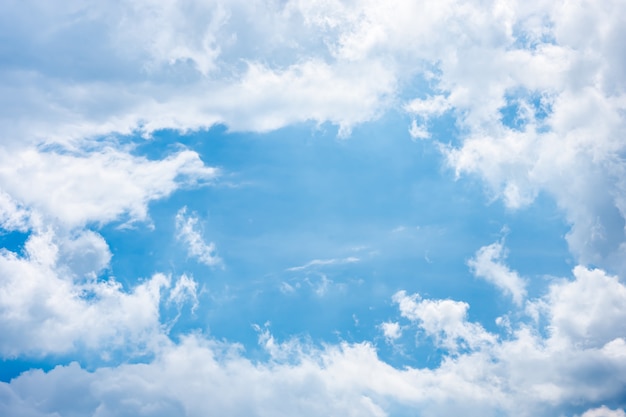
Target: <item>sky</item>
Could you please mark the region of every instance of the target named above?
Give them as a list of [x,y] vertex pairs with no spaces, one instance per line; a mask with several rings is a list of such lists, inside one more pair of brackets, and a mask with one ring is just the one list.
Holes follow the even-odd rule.
[[626,2],[619,0],[387,0],[173,0],[59,1],[5,0],[0,18],[0,415],[29,417],[294,416],[436,417],[441,416],[626,417],[626,42]]

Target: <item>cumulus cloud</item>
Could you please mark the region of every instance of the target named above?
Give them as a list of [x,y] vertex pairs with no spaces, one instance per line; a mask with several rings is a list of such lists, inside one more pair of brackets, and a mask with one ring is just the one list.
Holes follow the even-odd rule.
[[[46,372],[34,370],[0,386],[0,414],[29,416],[70,415],[385,415],[406,406],[409,415],[560,415],[566,406],[585,417],[624,416],[623,410],[597,406],[610,403],[623,408],[626,389],[626,290],[613,271],[626,272],[626,180],[625,149],[626,68],[624,50],[626,3],[619,0],[566,2],[538,1],[361,1],[119,1],[116,3],[9,1],[0,17],[1,52],[0,119],[0,227],[30,233],[23,253],[0,251],[0,353],[5,357],[66,353],[84,346],[97,352],[129,344],[152,349],[155,360],[87,371],[76,363]],[[293,361],[251,361],[234,345],[196,336],[184,336],[178,344],[164,336],[159,310],[160,302],[197,304],[196,282],[184,275],[173,286],[170,278],[159,273],[129,289],[101,276],[113,256],[103,237],[88,228],[116,221],[146,221],[149,201],[170,196],[176,189],[215,178],[216,170],[204,165],[195,151],[182,150],[160,160],[149,160],[103,138],[115,134],[149,134],[164,127],[187,131],[224,123],[231,129],[265,131],[304,121],[334,123],[345,136],[353,126],[376,118],[392,107],[414,116],[409,133],[415,138],[430,138],[429,124],[445,113],[454,117],[461,136],[440,146],[456,175],[479,175],[493,198],[501,198],[510,209],[522,209],[543,192],[552,197],[572,227],[566,238],[579,263],[571,278],[553,282],[545,296],[526,303],[535,316],[510,325],[509,336],[497,336],[469,318],[469,303],[447,299],[428,299],[401,291],[392,297],[408,326],[385,321],[384,334],[393,339],[399,330],[411,327],[445,353],[437,367],[395,369],[379,359],[372,344],[361,343],[308,347],[286,342],[280,349],[294,349]],[[497,243],[481,248],[469,263],[475,274],[504,290],[518,306],[526,297],[523,280],[504,264],[504,247]],[[182,210],[176,218],[178,236],[188,245],[190,255],[211,266],[220,261],[198,230],[198,219]],[[317,289],[324,294],[330,281],[324,277]],[[425,91],[405,91],[417,80]],[[324,260],[295,269],[327,265]],[[609,271],[585,267],[593,263]],[[65,401],[68,394],[83,401]]]
[[[34,233],[27,239],[24,256],[4,249],[0,252],[0,329],[5,336],[0,342],[0,354],[4,357],[41,356],[74,352],[84,349],[97,350],[102,354],[112,350],[128,351],[132,354],[144,351],[163,339],[159,306],[163,295],[171,287],[171,279],[163,274],[157,274],[127,290],[112,278],[101,280],[94,277],[98,270],[107,266],[110,255],[108,248],[100,236],[89,231],[69,242],[49,231],[44,233]],[[178,303],[184,302],[184,294],[193,297],[195,288],[186,276],[175,282],[169,298]]]
[[196,152],[184,150],[169,156],[162,160],[154,160],[133,156],[127,151],[112,146],[98,147],[93,150],[72,152],[42,151],[34,147],[15,149],[0,149],[0,186],[9,197],[4,198],[10,209],[6,222],[8,227],[17,227],[27,219],[25,207],[44,216],[48,222],[53,222],[67,228],[82,227],[90,223],[104,224],[115,220],[142,221],[147,219],[147,206],[150,201],[168,196],[182,186],[198,184],[214,179],[217,173],[216,169],[204,165]]
[[469,307],[468,303],[451,300],[436,300],[422,299],[418,293],[410,296],[404,291],[400,291],[393,295],[393,301],[397,304],[402,316],[417,324],[426,335],[435,339],[436,344],[450,351],[455,352],[461,349],[475,349],[486,344],[490,344],[495,341],[494,336],[485,331],[481,325],[467,321],[467,311]]
[[[454,118],[461,135],[458,143],[441,145],[448,162],[458,175],[475,174],[483,178],[493,198],[501,198],[511,208],[525,207],[542,191],[553,197],[571,225],[567,240],[580,262],[624,272],[626,167],[619,155],[624,153],[626,71],[622,51],[624,3],[618,0],[604,2],[582,1],[572,4],[541,1],[481,2],[452,0],[423,2],[397,1],[392,8],[373,1],[284,1],[230,2],[193,0],[164,3],[125,1],[112,5],[66,1],[51,8],[32,1],[7,6],[0,27],[8,47],[3,53],[5,83],[0,88],[0,103],[5,111],[0,118],[3,142],[10,144],[72,141],[115,132],[125,134],[171,128],[187,131],[224,123],[231,129],[265,131],[308,120],[335,123],[345,136],[355,124],[375,119],[390,108],[403,109],[418,119],[411,122],[410,133],[415,138],[430,138],[429,122],[447,111]],[[140,218],[144,215],[141,206],[124,208]],[[422,87],[413,93],[404,88],[417,80]],[[46,156],[58,164],[68,158]],[[122,208],[110,207],[109,217]],[[508,122],[504,112],[515,113]],[[581,38],[582,27],[589,33]]]
[[[35,370],[27,372],[8,383],[0,384],[3,394],[2,408],[8,412],[23,411],[35,416],[56,413],[63,415],[81,414],[132,415],[148,410],[154,416],[170,415],[174,412],[194,416],[211,414],[246,415],[355,415],[375,416],[420,414],[429,417],[459,413],[471,416],[515,416],[558,415],[564,407],[573,404],[620,403],[626,391],[626,344],[619,320],[611,320],[613,337],[606,337],[594,344],[563,345],[560,340],[569,325],[551,311],[566,302],[573,308],[578,299],[555,300],[552,295],[557,286],[564,293],[586,294],[585,282],[589,279],[609,279],[601,271],[579,268],[571,280],[555,281],[553,290],[540,300],[546,304],[545,316],[550,333],[543,337],[538,328],[519,322],[508,338],[496,337],[469,320],[466,313],[467,305],[449,300],[428,300],[400,292],[393,297],[402,316],[428,334],[445,333],[449,339],[464,340],[474,349],[447,352],[435,368],[393,368],[378,357],[375,347],[367,342],[331,344],[319,347],[295,338],[280,342],[265,329],[261,331],[259,343],[271,355],[268,360],[250,361],[237,344],[216,341],[197,335],[183,336],[180,341],[160,344],[153,360],[142,364],[131,364],[87,371],[75,363],[45,372]],[[623,415],[623,410],[604,407],[589,409],[581,407],[573,415],[617,417]],[[63,400],[67,392],[80,392],[81,402]],[[582,314],[593,314],[595,304],[578,305]],[[614,306],[624,312],[626,302]],[[620,295],[625,287],[616,281]]]
[[620,282],[616,276],[612,276],[601,270],[591,270],[578,266],[573,271],[575,280],[551,285],[544,306],[550,318],[553,340],[568,344],[595,347],[600,347],[626,335],[626,309],[623,305],[626,301],[626,287]]
[[[615,271],[624,272],[624,189],[624,162],[618,155],[623,154],[625,125],[623,114],[626,77],[619,47],[615,43],[615,37],[624,34],[623,22],[615,16],[622,16],[625,10],[623,2],[611,1],[600,7],[593,2],[583,1],[575,4],[551,4],[544,2],[513,3],[500,9],[502,20],[485,22],[489,28],[500,29],[500,36],[480,39],[464,51],[443,58],[437,85],[445,93],[460,126],[465,130],[459,146],[444,146],[448,161],[458,175],[467,173],[476,174],[484,180],[492,196],[503,200],[507,206],[516,209],[528,205],[542,192],[553,197],[571,225],[567,239],[573,253],[582,263],[599,265]],[[505,110],[514,113],[515,122],[507,121],[503,114]],[[593,28],[584,38],[579,35],[581,26]]]
[[490,245],[484,246],[479,249],[474,257],[467,262],[469,266],[477,277],[482,278],[496,286],[506,294],[511,296],[516,305],[520,306],[526,295],[525,282],[516,272],[509,269],[503,262],[506,256],[505,248],[501,242],[497,242]]
[[402,330],[398,322],[383,322],[380,326],[384,336],[388,342],[392,342],[400,338],[402,334]]
[[32,212],[25,207],[14,200],[10,195],[5,192],[0,191],[0,227],[5,230],[10,231],[19,231],[26,232],[30,227],[30,223],[34,221],[31,218]]
[[[336,123],[346,134],[352,125],[377,117],[386,99],[395,89],[395,75],[381,60],[368,62],[367,66],[349,60],[332,58],[329,45],[315,40],[323,24],[312,16],[324,12],[322,4],[307,5],[293,1],[282,3],[263,1],[256,3],[193,0],[166,3],[122,1],[115,6],[77,3],[60,4],[53,10],[34,3],[9,8],[2,23],[3,34],[11,45],[24,51],[21,61],[8,50],[5,58],[12,64],[4,76],[11,81],[3,85],[0,104],[11,110],[0,118],[4,139],[9,140],[24,137],[30,140],[65,141],[114,132],[125,134],[138,130],[148,133],[160,128],[191,129],[205,128],[223,122],[235,129],[268,130],[307,120]],[[88,50],[73,43],[79,36],[91,46]],[[332,39],[339,35],[329,29]],[[45,38],[32,33],[46,33]]]

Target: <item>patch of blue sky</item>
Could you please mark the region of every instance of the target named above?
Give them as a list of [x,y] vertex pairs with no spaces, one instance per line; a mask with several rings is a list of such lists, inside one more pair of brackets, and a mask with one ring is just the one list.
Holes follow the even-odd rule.
[[[500,240],[506,227],[505,247],[509,248],[508,263],[529,281],[529,295],[540,295],[547,284],[544,275],[569,275],[568,252],[563,237],[567,228],[551,199],[541,196],[531,207],[516,211],[506,210],[500,202],[489,203],[480,183],[469,177],[455,180],[433,141],[412,141],[408,134],[406,116],[390,113],[380,121],[355,128],[350,139],[338,139],[334,128],[305,124],[266,134],[230,133],[221,127],[185,135],[172,131],[157,132],[152,139],[142,142],[135,152],[150,158],[161,158],[183,145],[199,153],[206,164],[219,167],[222,173],[214,185],[178,191],[168,198],[150,204],[150,225],[139,223],[129,230],[110,225],[101,230],[113,253],[110,273],[128,287],[156,272],[192,275],[199,285],[199,307],[193,312],[186,305],[171,330],[171,336],[199,330],[216,338],[242,343],[250,354],[259,353],[257,332],[252,326],[270,322],[270,331],[280,340],[296,337],[310,337],[315,343],[377,340],[381,356],[401,367],[402,356],[384,342],[379,326],[382,322],[399,318],[390,296],[401,289],[430,298],[449,298],[470,303],[469,320],[482,323],[489,331],[499,332],[494,319],[512,309],[510,300],[490,284],[471,275],[467,262],[480,247]],[[176,238],[175,215],[183,207],[199,218],[199,227],[206,242],[213,242],[224,265],[208,266],[189,255],[183,243]],[[429,344],[406,344],[404,354],[415,357],[409,363],[436,367],[438,354]],[[444,129],[432,133],[437,138],[448,137]]]
[[[383,321],[399,319],[396,307],[391,304],[391,296],[401,288],[428,298],[450,298],[470,303],[469,318],[496,333],[495,318],[509,310],[511,304],[493,286],[472,276],[466,264],[478,248],[502,238],[502,227],[509,227],[505,242],[511,253],[506,262],[530,279],[529,294],[540,294],[546,287],[542,275],[566,275],[570,266],[563,238],[567,228],[552,201],[542,196],[529,208],[514,212],[507,211],[498,201],[488,205],[480,184],[469,178],[454,181],[433,141],[410,141],[403,116],[387,116],[385,122],[356,128],[349,140],[336,139],[336,131],[304,125],[265,135],[227,132],[221,127],[188,135],[162,131],[140,145],[135,152],[155,160],[177,150],[181,144],[200,153],[206,164],[220,166],[224,175],[212,186],[178,191],[167,199],[151,203],[149,223],[135,223],[130,230],[113,223],[100,229],[114,254],[109,272],[127,288],[159,271],[175,277],[184,273],[192,275],[199,283],[199,308],[192,312],[190,306],[183,306],[171,331],[171,337],[191,331],[201,331],[216,338],[239,342],[253,355],[259,352],[254,324],[271,323],[270,329],[279,340],[306,336],[319,343],[346,340],[351,342],[376,341],[381,357],[396,365],[436,366],[443,353],[422,340],[404,340],[401,351],[384,343],[379,326]],[[225,266],[208,267],[189,256],[183,244],[176,238],[175,215],[184,205],[201,219],[203,238],[215,243]],[[18,251],[28,235],[12,233],[3,235],[5,248]],[[5,366],[7,379],[33,364],[17,360]],[[171,306],[162,306],[162,321],[166,323],[179,313]],[[442,131],[434,133],[442,138],[447,134]]]
[[543,122],[550,114],[552,110],[551,106],[550,97],[540,93],[524,90],[512,91],[505,95],[506,105],[499,109],[502,123],[509,128],[515,130],[520,131],[524,131],[529,122],[533,122],[536,126],[538,132],[544,132],[549,129]]
[[46,373],[58,365],[64,365],[69,364],[71,361],[68,357],[65,361],[58,358],[45,357],[37,359],[28,358],[30,359],[20,358],[3,358],[0,362],[0,381],[4,382],[8,382],[17,377],[24,372],[34,369],[40,369]]
[[31,231],[8,231],[0,229],[0,248],[4,248],[13,252],[19,255],[23,254],[24,246],[28,238],[31,234]]

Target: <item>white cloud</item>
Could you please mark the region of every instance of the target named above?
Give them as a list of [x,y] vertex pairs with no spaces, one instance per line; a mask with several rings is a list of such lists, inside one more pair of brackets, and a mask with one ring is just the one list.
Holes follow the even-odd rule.
[[591,409],[582,414],[581,417],[625,417],[626,413],[622,410],[616,409],[618,410],[613,410],[603,405],[602,407]]
[[624,337],[626,333],[626,288],[615,276],[611,276],[599,269],[591,270],[578,266],[573,271],[575,280],[552,285],[545,301],[545,307],[551,321],[551,327],[552,337],[555,342],[600,348],[618,337]]
[[360,259],[356,257],[347,257],[345,258],[317,259],[310,261],[303,265],[288,268],[287,271],[299,271],[309,269],[314,267],[325,266],[338,265],[356,263],[360,261]]
[[199,304],[197,290],[197,282],[193,280],[193,278],[183,274],[176,282],[173,288],[172,288],[168,297],[168,302],[176,304],[179,310],[184,303],[191,302],[191,309],[192,311],[196,310]]
[[[87,371],[76,364],[60,366],[49,372],[29,371],[8,383],[0,384],[5,393],[3,405],[9,411],[26,409],[35,415],[56,412],[62,415],[105,413],[109,415],[133,415],[148,410],[155,416],[183,413],[190,416],[213,414],[238,416],[311,415],[358,415],[373,416],[419,414],[427,417],[464,412],[467,416],[513,416],[560,415],[564,405],[620,401],[626,388],[624,339],[617,339],[601,348],[579,346],[563,349],[522,324],[510,339],[487,344],[479,351],[474,350],[444,358],[436,368],[393,368],[378,358],[375,348],[367,343],[327,345],[319,348],[294,339],[279,343],[266,329],[261,332],[260,343],[272,357],[269,361],[248,360],[239,346],[205,339],[199,335],[183,337],[179,343],[161,344],[153,361],[143,364],[130,364]],[[413,301],[399,294],[400,309],[412,320]],[[621,412],[602,408],[588,411],[589,415],[617,417]],[[65,394],[79,391],[82,401],[64,401]],[[462,314],[456,322],[468,324]],[[605,365],[598,375],[598,362]]]
[[[392,7],[370,0],[343,3],[336,1],[194,1],[124,2],[115,5],[64,2],[50,9],[35,2],[21,2],[5,9],[0,27],[7,44],[0,104],[5,111],[0,118],[3,144],[64,142],[113,133],[151,132],[163,128],[186,130],[204,128],[222,122],[232,129],[266,131],[306,120],[335,123],[345,135],[353,125],[377,118],[389,108],[404,109],[421,119],[411,123],[410,132],[414,138],[430,138],[427,120],[449,111],[462,134],[459,145],[444,147],[448,161],[458,174],[471,173],[483,177],[493,196],[502,198],[509,207],[519,208],[531,203],[541,191],[553,196],[572,226],[567,240],[580,262],[626,271],[624,222],[626,210],[626,167],[619,155],[624,152],[626,74],[622,51],[624,3],[618,0],[602,1],[602,7],[588,0],[569,5],[540,0],[496,2],[489,8],[479,1],[397,1]],[[502,108],[511,107],[521,125],[514,128],[503,122]],[[415,80],[423,81],[411,100],[403,89]],[[125,208],[132,213],[142,217],[141,207]],[[13,191],[8,193],[20,204],[24,204]]]
[[[214,178],[216,171],[204,165],[195,152],[181,151],[157,162],[136,156],[117,145],[101,146],[88,139],[118,133],[150,133],[159,128],[198,129],[223,121],[232,129],[264,131],[307,120],[335,123],[345,135],[355,124],[374,119],[391,107],[403,107],[418,118],[410,127],[414,138],[429,137],[427,122],[446,112],[455,117],[461,143],[441,147],[456,174],[477,174],[509,208],[522,208],[543,192],[553,197],[571,225],[568,242],[581,264],[596,264],[621,273],[626,272],[626,188],[625,141],[626,76],[624,50],[626,4],[621,0],[564,2],[538,1],[439,1],[386,3],[378,1],[141,1],[111,3],[10,1],[0,15],[0,37],[4,38],[0,91],[0,224],[7,230],[32,231],[23,256],[5,250],[0,253],[0,352],[5,356],[64,353],[82,346],[98,351],[130,343],[139,347],[158,339],[154,361],[86,371],[75,364],[45,372],[31,371],[0,387],[0,414],[13,415],[299,415],[381,415],[406,406],[410,415],[560,415],[564,406],[579,404],[584,417],[623,416],[623,411],[596,407],[600,404],[622,404],[626,389],[625,322],[626,290],[618,278],[601,270],[576,267],[573,279],[554,283],[545,297],[527,302],[540,320],[528,324],[512,323],[509,338],[498,338],[467,318],[469,305],[463,301],[422,299],[399,291],[394,297],[402,316],[441,348],[452,350],[435,369],[395,369],[380,360],[371,344],[343,344],[297,350],[295,362],[251,362],[234,346],[189,335],[177,344],[163,338],[158,306],[172,282],[160,273],[125,292],[118,282],[97,280],[112,256],[102,237],[84,226],[120,220],[146,221],[149,201],[166,197],[182,186]],[[504,265],[501,244],[484,246],[471,262],[476,273],[509,292],[518,304],[526,296],[518,275]],[[192,255],[212,265],[218,258],[196,229],[197,219],[181,216],[180,229]],[[181,277],[166,300],[195,303],[195,281]],[[413,95],[431,99],[401,100],[416,77],[428,85]],[[516,126],[506,124],[500,111],[508,106],[515,115]],[[333,264],[322,260],[296,269]]]
[[383,334],[388,342],[392,342],[397,339],[401,337],[402,333],[402,330],[398,322],[384,322],[380,325],[381,331],[382,329]]
[[308,281],[313,288],[314,288],[314,291],[317,296],[321,297],[325,296],[328,292],[329,291],[329,287],[333,285],[334,284],[332,280],[328,279],[328,278],[325,274],[321,274],[319,281],[315,283],[310,283],[312,282]]
[[295,293],[298,285],[295,287],[289,283],[282,281],[279,287],[280,292],[287,295]]
[[183,241],[187,244],[188,255],[195,258],[200,262],[208,266],[214,266],[222,264],[221,258],[216,254],[216,248],[213,242],[207,244],[204,240],[201,232],[197,230],[198,218],[195,214],[187,215],[187,208],[183,207],[177,212],[175,220],[177,234],[177,238]]
[[433,337],[438,345],[448,350],[455,352],[461,349],[475,349],[495,341],[495,337],[487,332],[480,324],[467,322],[467,311],[469,307],[468,303],[451,300],[437,300],[421,299],[418,293],[410,296],[404,291],[400,291],[393,295],[393,301],[397,303],[402,316],[418,324],[419,328],[423,330],[427,336]]
[[[96,350],[104,355],[108,350],[123,350],[131,354],[155,348],[151,344],[163,342],[159,312],[162,294],[171,287],[171,279],[159,273],[126,291],[115,279],[95,280],[97,270],[107,266],[110,255],[108,248],[100,236],[92,232],[85,232],[77,238],[69,241],[49,231],[31,234],[26,243],[24,257],[4,249],[0,252],[0,330],[4,336],[0,342],[0,354],[4,357],[29,356],[40,356],[73,352],[83,349]],[[183,276],[174,286],[169,298],[177,302],[182,302],[183,289],[192,296],[190,280]]]
[[[4,139],[14,141],[17,137],[32,140],[61,141],[111,133],[149,132],[161,128],[190,129],[207,128],[220,121],[235,129],[268,130],[307,120],[336,123],[344,134],[355,124],[377,117],[397,84],[393,72],[380,60],[363,63],[331,58],[329,48],[317,35],[320,27],[309,18],[320,9],[295,2],[211,2],[191,0],[163,3],[122,1],[114,7],[108,5],[62,3],[54,10],[32,3],[7,9],[1,27],[10,44],[22,51],[22,60],[6,56],[14,65],[3,75],[7,81],[0,90],[0,106],[9,109],[0,119]],[[80,38],[91,46],[86,48],[71,41]]]
[[59,250],[59,255],[57,261],[57,265],[61,265],[65,274],[78,280],[87,279],[95,280],[100,272],[108,267],[112,256],[108,245],[102,236],[90,230],[74,231],[68,236],[56,236],[56,244]]
[[[0,186],[13,200],[41,214],[47,220],[69,228],[82,227],[89,223],[103,224],[126,217],[130,221],[142,221],[147,219],[147,205],[152,200],[166,197],[178,188],[214,179],[217,173],[216,168],[206,167],[195,152],[184,150],[161,160],[152,161],[142,157],[136,157],[123,150],[107,146],[90,151],[65,152],[43,151],[35,148],[9,149],[0,149]],[[13,214],[13,218],[24,218],[24,214]]]
[[451,107],[445,97],[441,95],[437,95],[426,99],[414,99],[405,105],[405,110],[410,113],[418,115],[424,118],[434,117],[439,116],[450,109]]
[[15,230],[25,232],[30,228],[29,224],[34,221],[31,218],[31,213],[29,210],[18,203],[9,195],[6,192],[0,191],[0,227],[5,230],[11,231]]
[[482,278],[496,286],[506,294],[511,296],[514,302],[520,307],[526,295],[525,282],[516,272],[509,269],[503,262],[506,257],[506,250],[501,242],[497,242],[490,245],[484,246],[479,249],[474,257],[467,262],[469,266],[477,277]]
[[409,130],[409,133],[413,139],[428,139],[431,137],[428,128],[423,124],[418,125],[418,124],[416,120],[412,120]]
[[[430,335],[440,335],[439,347],[452,348],[434,368],[394,368],[378,358],[375,347],[367,343],[338,343],[317,347],[295,339],[279,342],[265,329],[259,328],[261,345],[271,355],[267,361],[246,359],[240,346],[208,339],[199,335],[183,336],[179,342],[165,341],[153,347],[155,358],[145,363],[126,364],[87,371],[75,363],[58,367],[46,373],[38,370],[29,371],[8,383],[0,383],[2,411],[7,414],[42,416],[57,413],[61,415],[136,415],[142,412],[156,417],[182,413],[192,417],[211,414],[239,416],[310,415],[355,415],[374,416],[418,414],[430,417],[462,413],[469,416],[513,416],[560,415],[575,402],[584,416],[619,417],[622,411],[603,407],[585,410],[584,405],[620,402],[626,389],[626,358],[621,315],[608,316],[603,336],[590,343],[578,343],[585,338],[570,329],[576,317],[567,322],[556,311],[578,308],[581,315],[595,316],[599,303],[607,304],[606,298],[577,305],[583,296],[597,297],[600,290],[617,294],[611,304],[615,310],[626,311],[622,284],[602,272],[578,268],[572,281],[557,281],[542,301],[545,305],[542,310],[551,332],[543,338],[539,329],[517,322],[508,339],[497,338],[467,319],[467,304],[450,300],[426,300],[400,292],[393,296],[402,316]],[[464,340],[473,349],[456,351],[456,344]],[[400,326],[398,322],[388,322],[393,337]],[[70,392],[79,396],[82,401],[65,401]],[[562,344],[563,337],[574,338],[570,344]],[[611,281],[606,291],[598,282]],[[589,292],[590,279],[598,289]],[[43,262],[50,257],[42,255],[38,259]]]
[[[619,1],[604,2],[602,8],[590,0],[572,4],[553,4],[546,2],[511,3],[501,23],[507,25],[509,32],[503,37],[475,42],[465,50],[443,57],[437,85],[446,94],[459,124],[465,131],[461,145],[449,148],[446,152],[449,163],[459,173],[474,173],[484,179],[494,196],[501,197],[510,208],[519,208],[531,203],[541,191],[552,196],[572,227],[567,237],[571,250],[581,263],[599,265],[622,272],[626,270],[623,260],[625,236],[624,174],[626,166],[620,156],[626,148],[622,140],[626,127],[624,116],[626,79],[620,46],[615,43],[616,37],[624,35],[624,25],[615,17],[625,14],[624,3]],[[503,121],[499,111],[507,105],[516,108],[517,117],[524,122],[513,128]],[[583,38],[580,34],[583,26],[592,28]],[[489,25],[498,26],[494,20]]]

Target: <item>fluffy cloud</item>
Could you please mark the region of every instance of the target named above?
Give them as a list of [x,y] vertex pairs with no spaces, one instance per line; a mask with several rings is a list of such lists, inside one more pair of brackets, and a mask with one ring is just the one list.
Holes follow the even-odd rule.
[[[366,67],[360,63],[331,58],[328,45],[318,41],[320,25],[310,14],[321,13],[321,5],[314,5],[313,10],[297,2],[278,3],[272,2],[175,1],[164,4],[149,1],[133,2],[121,1],[114,6],[72,1],[52,8],[32,3],[8,9],[1,26],[9,44],[26,52],[6,51],[4,78],[11,81],[3,85],[0,104],[11,111],[3,114],[0,123],[5,141],[28,140],[64,141],[114,132],[126,134],[139,130],[147,133],[160,128],[192,129],[205,128],[221,121],[236,129],[268,130],[307,120],[336,123],[346,133],[352,125],[378,116],[386,99],[395,89],[395,75],[382,61],[370,61]],[[81,37],[90,48],[78,46],[69,40]],[[330,30],[328,36],[338,36]]]
[[433,337],[438,345],[449,351],[455,352],[461,349],[475,349],[482,345],[493,343],[495,339],[479,324],[467,321],[467,311],[469,307],[468,303],[451,300],[435,300],[423,299],[417,294],[409,296],[404,291],[400,291],[393,296],[393,301],[398,304],[402,316],[418,324],[419,328],[429,337]]
[[[484,179],[492,195],[515,209],[528,204],[542,191],[554,197],[573,227],[567,241],[581,262],[620,270],[624,268],[625,166],[619,156],[623,151],[626,68],[622,60],[624,2],[612,0],[599,5],[591,1],[568,2],[526,1],[460,2],[455,0],[422,2],[396,1],[392,6],[373,1],[276,1],[234,2],[192,0],[161,3],[149,1],[121,1],[114,5],[75,1],[48,7],[35,2],[13,4],[4,11],[0,28],[8,46],[3,52],[3,71],[1,131],[5,143],[68,141],[112,133],[151,132],[160,128],[202,129],[221,122],[233,129],[264,131],[307,120],[335,123],[345,135],[353,125],[376,118],[389,108],[402,108],[419,118],[410,125],[414,138],[430,138],[429,121],[447,111],[454,116],[462,135],[460,145],[443,147],[449,163],[458,174],[473,173]],[[426,84],[420,92],[403,89],[417,79]],[[397,97],[416,94],[403,104]],[[503,116],[503,111],[513,113],[512,121]],[[141,208],[133,207],[131,211],[141,217]],[[84,39],[80,46],[71,39]]]
[[[36,370],[27,372],[8,383],[0,383],[3,410],[10,414],[18,411],[35,416],[57,413],[64,415],[88,414],[117,416],[136,415],[164,416],[176,413],[192,416],[215,414],[265,416],[298,415],[354,415],[375,416],[420,414],[428,417],[463,412],[470,416],[544,416],[560,414],[570,405],[568,415],[618,417],[624,412],[603,407],[587,409],[584,404],[622,403],[626,389],[626,344],[620,315],[609,317],[602,338],[595,338],[593,343],[578,343],[587,337],[571,330],[572,322],[566,322],[557,312],[567,308],[578,308],[581,315],[594,315],[598,305],[592,302],[578,304],[580,298],[588,294],[589,281],[611,281],[616,293],[613,308],[624,314],[626,303],[625,287],[601,271],[577,268],[572,280],[557,281],[545,297],[536,301],[546,304],[543,312],[549,333],[542,337],[541,325],[518,323],[512,334],[505,337],[491,334],[467,319],[467,304],[446,300],[425,300],[401,292],[393,296],[401,315],[427,334],[443,334],[450,339],[465,340],[470,350],[448,352],[435,368],[392,368],[378,357],[374,346],[368,343],[344,343],[319,347],[294,339],[279,343],[265,328],[259,341],[269,354],[269,359],[252,361],[246,358],[240,346],[195,335],[186,336],[176,343],[169,341],[157,346],[154,360],[141,364],[130,364],[87,371],[75,363],[58,367],[46,373]],[[81,401],[64,401],[68,393],[79,393]],[[572,339],[572,344],[562,344],[563,335]],[[555,300],[554,293],[565,295]]]
[[[623,199],[625,166],[620,156],[624,151],[624,116],[626,76],[620,47],[615,44],[616,36],[624,35],[623,22],[615,16],[623,16],[625,11],[623,2],[609,1],[601,7],[592,2],[581,1],[573,3],[548,3],[511,4],[502,23],[511,25],[508,36],[494,42],[477,42],[468,50],[455,55],[455,62],[444,62],[438,85],[444,92],[465,133],[459,146],[445,147],[448,161],[458,174],[473,173],[483,178],[493,196],[502,199],[510,208],[520,208],[530,203],[543,191],[554,198],[572,227],[567,239],[572,251],[582,263],[598,265],[624,273],[625,212]],[[584,38],[580,36],[581,27],[591,28]],[[505,112],[513,113],[512,120],[507,120]],[[480,72],[470,70],[480,63]],[[526,14],[528,8],[535,8],[534,12]]]
[[624,417],[626,414],[623,410],[612,410],[605,406],[587,411],[580,417]]
[[0,186],[10,197],[4,197],[5,226],[20,229],[29,217],[27,213],[32,210],[44,217],[47,222],[53,222],[67,228],[82,227],[90,223],[103,224],[116,220],[143,221],[147,219],[147,204],[152,200],[166,197],[178,188],[212,180],[217,174],[216,168],[206,167],[195,152],[184,150],[169,156],[162,160],[154,160],[133,156],[128,151],[111,146],[98,146],[93,150],[42,151],[33,147],[18,149],[0,149]]
[[[125,291],[116,280],[101,280],[112,256],[102,236],[86,227],[117,221],[145,221],[149,202],[172,194],[178,188],[211,180],[217,174],[192,151],[182,150],[156,162],[133,154],[131,149],[102,139],[114,133],[148,135],[161,127],[187,131],[225,122],[231,129],[266,131],[302,121],[331,122],[346,136],[353,125],[374,119],[390,108],[403,109],[415,118],[410,131],[414,138],[430,138],[429,125],[446,112],[454,117],[462,137],[441,147],[456,175],[473,174],[483,179],[491,195],[513,209],[523,208],[542,192],[552,196],[572,227],[566,239],[582,265],[595,264],[623,274],[626,245],[626,179],[625,150],[626,64],[623,58],[626,6],[623,1],[398,1],[387,3],[376,1],[122,1],[110,3],[77,0],[57,3],[9,1],[0,17],[1,57],[0,114],[0,226],[30,233],[23,254],[0,251],[0,353],[5,357],[71,352],[83,347],[100,352],[130,344],[155,353],[154,361],[88,371],[75,364],[45,372],[33,370],[0,387],[0,414],[32,416],[67,415],[381,415],[407,410],[408,415],[557,415],[570,405],[571,415],[623,417],[623,411],[598,406],[610,403],[622,408],[626,387],[626,290],[618,278],[602,270],[576,267],[572,279],[554,282],[544,297],[527,302],[528,320],[512,323],[509,336],[496,335],[470,320],[466,301],[426,299],[399,291],[393,298],[406,325],[387,321],[382,329],[390,339],[411,326],[445,352],[437,367],[396,369],[381,361],[370,343],[313,347],[291,342],[281,345],[295,361],[249,361],[237,346],[188,335],[177,344],[166,337],[159,312],[160,303],[198,303],[195,282],[185,275],[175,283],[160,273]],[[521,278],[504,264],[502,244],[482,247],[470,263],[475,273],[509,293],[519,306],[526,296]],[[201,261],[214,266],[219,260],[196,228],[198,220],[182,211],[177,218],[179,236]],[[318,288],[322,293],[331,281],[324,279]],[[417,80],[423,89],[406,91]]]
[[[160,306],[163,295],[171,287],[171,279],[159,273],[127,291],[115,279],[101,280],[95,275],[107,266],[110,255],[106,244],[99,235],[88,231],[72,239],[67,239],[50,232],[31,234],[27,241],[23,257],[4,248],[0,254],[0,329],[5,336],[0,343],[0,354],[4,357],[41,356],[78,351],[82,349],[97,350],[103,355],[112,350],[122,350],[132,354],[153,349],[155,344],[164,341],[161,327]],[[195,300],[195,286],[189,278],[184,277],[176,282],[169,297],[178,304],[190,299]]]
[[380,325],[380,329],[382,330],[383,334],[388,342],[392,342],[397,339],[400,338],[402,334],[402,330],[398,322],[385,322]]
[[575,280],[552,285],[544,305],[550,318],[552,336],[553,340],[578,346],[601,347],[611,342],[620,343],[616,338],[626,336],[626,309],[623,305],[626,301],[626,287],[620,283],[617,277],[608,275],[603,270],[589,270],[579,266],[574,269]]
[[20,231],[24,232],[29,229],[32,221],[30,210],[15,201],[10,195],[5,192],[0,192],[0,227],[5,230],[14,231]]
[[496,243],[482,247],[477,251],[476,256],[468,261],[468,265],[476,276],[484,279],[493,284],[504,292],[512,297],[514,302],[520,306],[526,295],[525,283],[516,272],[509,269],[503,262],[506,254],[504,246],[500,241]]

